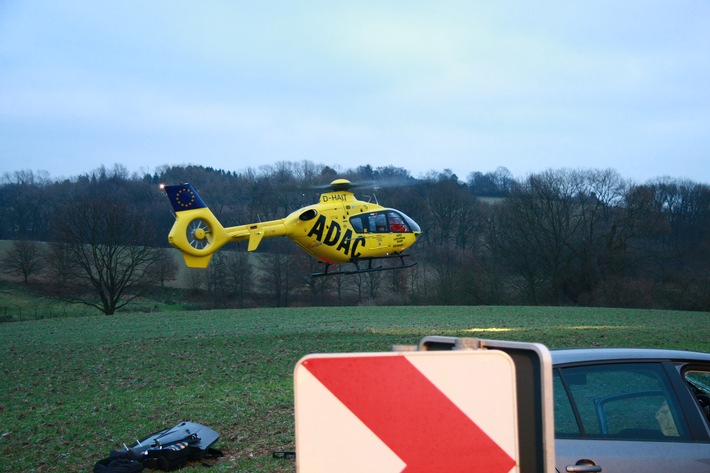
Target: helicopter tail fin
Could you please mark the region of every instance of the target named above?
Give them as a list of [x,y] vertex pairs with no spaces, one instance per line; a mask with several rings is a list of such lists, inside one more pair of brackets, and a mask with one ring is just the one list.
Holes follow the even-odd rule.
[[162,186],[166,193],[175,213],[176,220],[168,236],[169,243],[181,252],[188,267],[206,268],[211,258],[213,253],[229,241],[229,236],[222,225],[202,200],[195,189],[190,184],[182,183],[178,185]]
[[181,183],[177,185],[168,185],[162,186],[175,212],[203,208],[207,207],[191,184],[185,183]]

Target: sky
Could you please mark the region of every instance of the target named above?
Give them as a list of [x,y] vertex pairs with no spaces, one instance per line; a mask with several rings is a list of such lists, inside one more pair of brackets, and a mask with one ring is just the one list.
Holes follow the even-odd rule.
[[164,165],[197,164],[230,171],[256,169],[283,161],[308,161],[346,171],[362,165],[403,167],[415,177],[449,170],[464,181],[471,172],[491,172],[505,166],[516,178],[551,169],[615,169],[623,177],[640,183],[666,176],[710,184],[710,3],[705,0],[485,1],[272,1],[0,0],[0,174],[27,170],[48,172],[52,178],[71,177],[119,164],[131,172],[151,172]]

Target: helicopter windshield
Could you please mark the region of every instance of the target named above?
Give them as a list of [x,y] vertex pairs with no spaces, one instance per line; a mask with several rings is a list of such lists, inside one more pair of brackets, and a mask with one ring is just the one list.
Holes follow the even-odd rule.
[[409,227],[410,231],[417,233],[421,233],[421,229],[419,226],[415,221],[405,214],[401,212],[399,212],[406,222]]
[[351,227],[358,233],[391,233],[420,232],[420,227],[411,218],[400,212],[392,210],[381,211],[358,215],[350,218]]

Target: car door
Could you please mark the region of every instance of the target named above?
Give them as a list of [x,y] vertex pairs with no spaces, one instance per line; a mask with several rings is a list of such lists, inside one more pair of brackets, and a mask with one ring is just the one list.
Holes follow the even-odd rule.
[[[689,413],[678,396],[678,390],[661,362],[608,362],[557,367],[553,373],[554,395],[556,466],[558,471],[646,473],[663,472],[710,473],[710,446],[706,426],[704,434],[699,436],[696,428],[689,427],[687,417]],[[690,414],[700,418],[700,410],[694,405]],[[687,393],[680,393],[689,398]]]

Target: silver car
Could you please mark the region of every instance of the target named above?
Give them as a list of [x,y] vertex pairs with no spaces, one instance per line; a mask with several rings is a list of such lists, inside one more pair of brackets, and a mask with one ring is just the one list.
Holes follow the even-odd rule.
[[651,473],[692,472],[710,472],[710,354],[674,350],[592,348],[552,350],[553,370],[556,466],[558,472]]

